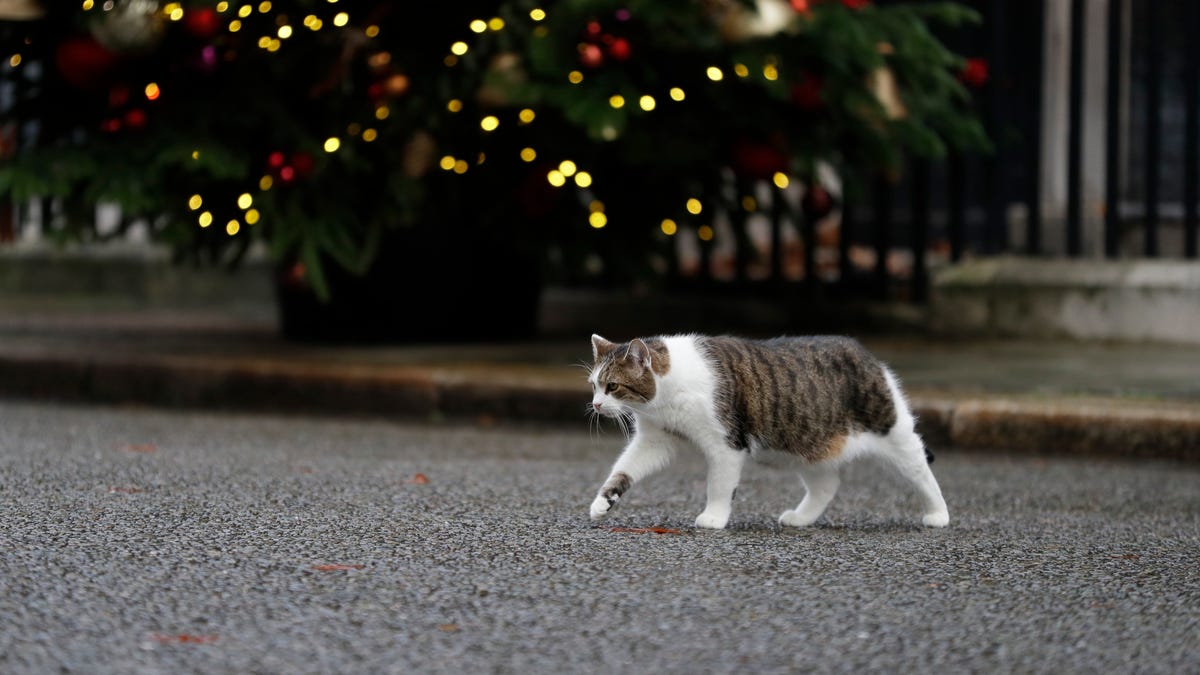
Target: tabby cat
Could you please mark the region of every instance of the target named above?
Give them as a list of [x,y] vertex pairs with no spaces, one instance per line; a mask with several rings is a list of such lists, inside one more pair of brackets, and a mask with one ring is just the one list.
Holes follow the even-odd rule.
[[729,522],[732,499],[746,459],[793,458],[806,492],[799,505],[780,514],[779,521],[784,526],[808,526],[821,516],[839,488],[839,469],[849,461],[871,453],[884,457],[918,491],[924,507],[923,524],[933,527],[945,527],[950,519],[940,488],[928,464],[932,461],[914,427],[914,418],[894,374],[853,338],[834,336],[794,337],[754,340],[728,336],[677,335],[648,338],[617,344],[593,334],[593,365],[588,376],[594,393],[589,411],[633,426],[631,438],[592,503],[590,513],[593,520],[606,516],[633,484],[666,467],[677,450],[696,447],[707,459],[707,505],[695,520],[696,527],[722,529]]

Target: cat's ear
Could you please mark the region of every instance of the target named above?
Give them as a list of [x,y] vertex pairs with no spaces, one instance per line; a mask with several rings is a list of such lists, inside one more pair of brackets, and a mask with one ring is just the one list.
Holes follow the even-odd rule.
[[592,334],[591,339],[593,350],[593,357],[595,361],[599,361],[603,357],[610,353],[616,348],[617,345],[596,334]]
[[647,369],[651,368],[651,353],[645,342],[640,339],[633,339],[630,344],[627,354],[628,358],[633,358],[640,367]]

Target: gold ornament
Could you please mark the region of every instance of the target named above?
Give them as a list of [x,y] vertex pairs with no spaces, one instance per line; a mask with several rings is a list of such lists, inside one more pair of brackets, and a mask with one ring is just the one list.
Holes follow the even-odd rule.
[[509,104],[511,91],[527,82],[527,73],[523,70],[520,56],[510,52],[505,52],[497,55],[491,60],[484,78],[484,82],[476,94],[476,100],[482,107],[501,107]]
[[101,12],[98,18],[91,23],[90,30],[99,43],[111,51],[121,53],[134,53],[150,51],[158,45],[165,33],[165,20],[156,0],[118,0],[112,8]]
[[0,20],[12,20],[17,21],[38,19],[44,16],[44,10],[40,4],[35,0],[0,0]]
[[426,131],[421,130],[416,132],[404,147],[402,158],[403,174],[411,178],[418,178],[426,174],[433,165],[438,146],[433,136]]
[[760,37],[767,37],[795,28],[798,15],[788,0],[756,0],[753,10],[737,0],[713,0],[706,3],[708,13],[716,24],[723,39],[728,43],[738,43]]
[[880,66],[870,73],[867,82],[868,89],[872,92],[883,108],[887,119],[892,120],[902,119],[907,116],[908,111],[900,95],[894,72],[888,66]]

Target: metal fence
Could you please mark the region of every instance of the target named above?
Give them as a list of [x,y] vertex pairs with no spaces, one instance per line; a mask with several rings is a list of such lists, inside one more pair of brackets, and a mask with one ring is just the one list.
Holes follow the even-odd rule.
[[[981,25],[943,37],[956,52],[986,61],[988,74],[978,102],[996,151],[982,156],[951,155],[941,162],[912,161],[899,181],[878,179],[868,200],[850,205],[821,222],[806,222],[793,196],[776,191],[778,205],[772,207],[769,243],[752,252],[726,252],[736,263],[731,271],[707,245],[694,254],[696,264],[679,266],[683,285],[802,289],[812,294],[869,296],[920,301],[926,297],[930,266],[975,256],[1007,253],[1075,258],[1198,257],[1199,146],[1200,3],[1193,0],[978,0],[971,3],[985,18]],[[766,255],[768,275],[756,278],[745,273],[746,260]],[[800,244],[788,250],[789,232]],[[735,228],[745,220],[730,216]]]

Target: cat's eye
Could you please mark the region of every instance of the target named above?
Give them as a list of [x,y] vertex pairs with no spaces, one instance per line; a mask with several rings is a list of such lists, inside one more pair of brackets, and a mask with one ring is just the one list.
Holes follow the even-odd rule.
[[605,393],[611,393],[615,391],[618,387],[618,383],[613,382],[609,382],[605,388]]

